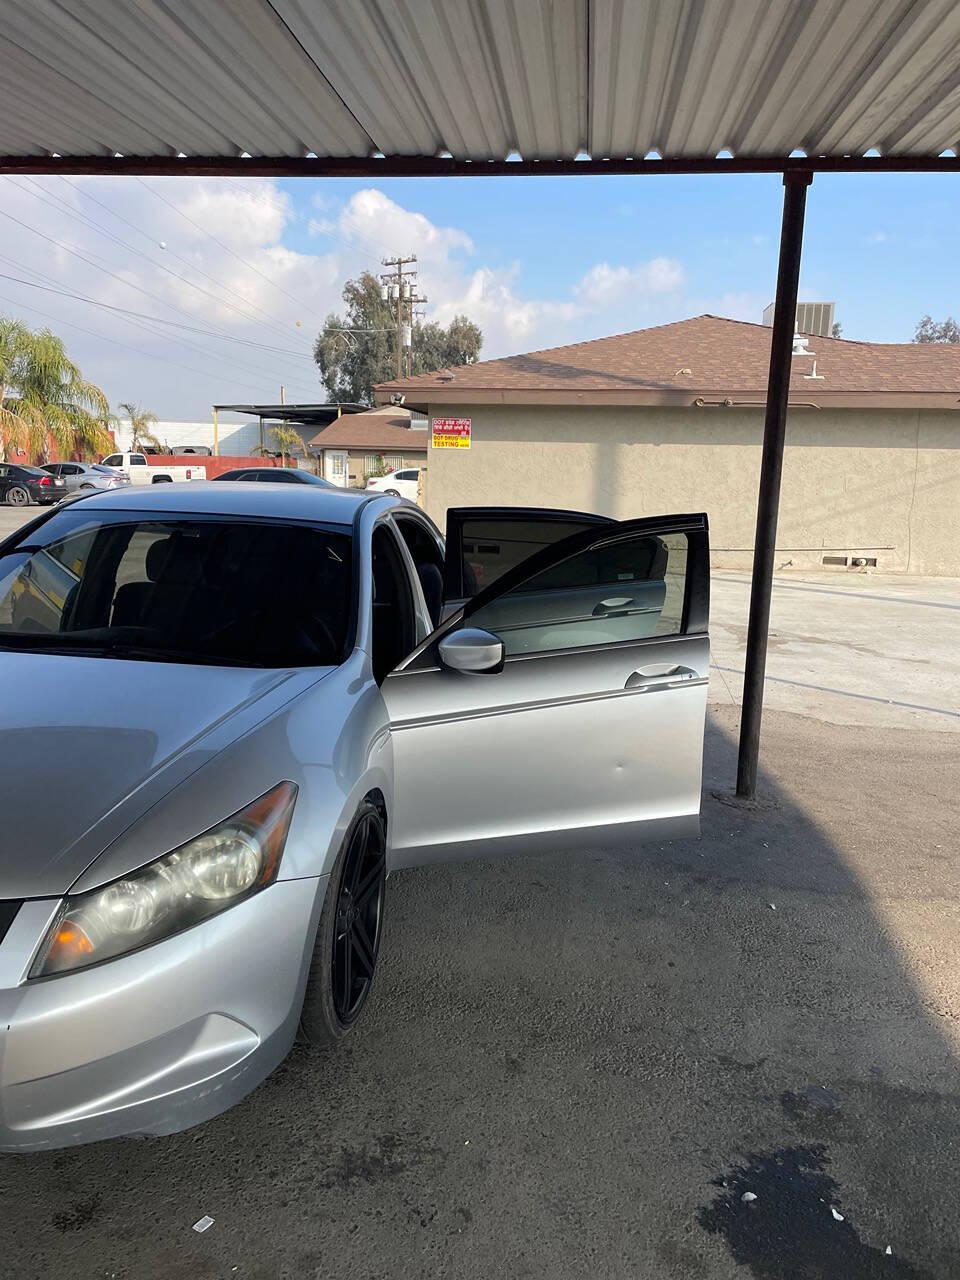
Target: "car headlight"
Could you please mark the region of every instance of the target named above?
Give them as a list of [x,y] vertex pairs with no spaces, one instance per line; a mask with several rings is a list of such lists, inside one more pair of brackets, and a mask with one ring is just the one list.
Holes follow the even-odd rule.
[[139,870],[95,891],[65,898],[46,935],[29,975],[32,979],[86,967],[164,939],[222,911],[269,885],[276,878],[297,794],[297,786],[285,781],[225,821]]

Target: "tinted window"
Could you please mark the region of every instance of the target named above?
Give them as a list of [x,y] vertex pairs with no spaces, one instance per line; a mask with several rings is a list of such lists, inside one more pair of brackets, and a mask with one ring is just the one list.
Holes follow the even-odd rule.
[[113,454],[105,458],[102,465],[109,467],[118,467],[122,465],[122,456],[119,454]]
[[532,578],[469,616],[468,624],[494,632],[504,640],[507,654],[557,651],[681,633],[687,566],[687,537],[683,532],[659,536],[635,535],[610,541],[578,554]]
[[130,466],[146,466],[147,464],[146,457],[141,454],[130,454]]
[[325,665],[342,662],[353,611],[351,540],[347,532],[310,526],[218,520],[92,521],[79,515],[64,515],[43,528],[45,542],[0,557],[0,647],[86,653],[93,656],[268,667]]
[[448,583],[448,598],[469,598],[492,585],[505,573],[544,548],[578,532],[595,526],[596,522],[588,519],[563,521],[540,517],[518,515],[493,518],[468,518],[463,521],[460,534],[462,589],[458,591],[455,584]]

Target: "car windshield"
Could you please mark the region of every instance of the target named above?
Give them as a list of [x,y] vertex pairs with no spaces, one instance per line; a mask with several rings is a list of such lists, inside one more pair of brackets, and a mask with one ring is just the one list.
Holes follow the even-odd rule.
[[96,657],[235,666],[290,667],[339,664],[345,657],[353,608],[351,537],[346,528],[205,517],[134,519],[127,512],[109,516],[64,512],[0,554],[0,649],[70,653]]

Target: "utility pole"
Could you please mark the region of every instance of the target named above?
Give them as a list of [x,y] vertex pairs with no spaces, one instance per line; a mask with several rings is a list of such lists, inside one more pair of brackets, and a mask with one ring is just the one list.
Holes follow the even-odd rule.
[[[397,378],[403,377],[405,362],[407,376],[412,372],[412,329],[415,305],[426,303],[427,299],[417,293],[417,269],[408,265],[417,262],[416,254],[408,257],[400,256],[382,260],[382,266],[393,269],[381,274],[381,296],[383,301],[393,301],[396,306]],[[406,351],[406,363],[403,357]]]

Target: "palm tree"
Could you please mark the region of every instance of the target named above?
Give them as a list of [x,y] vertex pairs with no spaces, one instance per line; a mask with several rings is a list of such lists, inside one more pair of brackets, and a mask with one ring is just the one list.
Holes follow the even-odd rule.
[[113,449],[113,442],[108,432],[109,408],[106,397],[99,387],[84,378],[79,369],[67,356],[63,342],[47,329],[32,331],[17,321],[0,316],[0,440],[4,453],[11,444],[28,452],[31,457],[47,457],[51,438],[62,456],[97,454]]
[[140,409],[138,404],[131,402],[120,402],[118,407],[123,410],[130,422],[131,434],[131,452],[142,452],[145,445],[158,450],[162,448],[161,443],[157,437],[149,429],[158,422],[157,416],[152,411]]
[[302,451],[303,443],[299,433],[291,427],[283,426],[272,427],[272,433],[281,455],[281,464],[286,467],[286,455],[295,451]]

